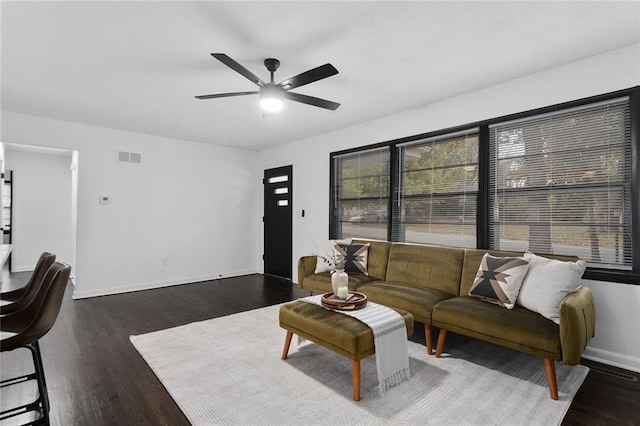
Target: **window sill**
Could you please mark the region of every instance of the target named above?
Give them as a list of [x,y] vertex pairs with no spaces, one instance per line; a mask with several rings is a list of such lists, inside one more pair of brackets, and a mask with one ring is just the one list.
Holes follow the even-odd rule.
[[587,279],[591,280],[630,284],[640,285],[640,275],[631,271],[621,271],[606,269],[588,268],[583,275],[583,279]]

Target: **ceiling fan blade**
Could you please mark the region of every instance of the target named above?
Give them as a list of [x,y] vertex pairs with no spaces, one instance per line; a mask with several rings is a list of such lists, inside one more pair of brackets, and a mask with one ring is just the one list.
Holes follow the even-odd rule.
[[251,81],[255,84],[261,87],[267,84],[266,83],[250,71],[231,58],[225,54],[219,53],[211,53],[211,57],[212,56],[220,61],[235,71]]
[[307,71],[285,80],[278,84],[286,90],[287,90],[302,86],[328,77],[338,74],[338,70],[331,64],[328,63]]
[[336,110],[341,104],[334,102],[319,98],[301,94],[284,91],[284,97],[290,100],[314,106],[326,109],[332,110]]
[[215,94],[203,95],[195,96],[195,98],[200,99],[206,99],[219,98],[230,97],[248,95],[254,94],[258,94],[261,92],[257,91],[250,91],[246,92],[235,92],[225,93]]

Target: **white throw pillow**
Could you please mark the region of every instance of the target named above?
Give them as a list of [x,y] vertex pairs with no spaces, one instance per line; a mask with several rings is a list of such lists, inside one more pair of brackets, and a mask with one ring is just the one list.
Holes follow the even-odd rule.
[[317,250],[316,254],[317,256],[316,267],[314,273],[330,272],[335,269],[332,264],[327,263],[324,259],[333,259],[338,253],[336,248],[336,244],[345,244],[350,245],[353,239],[349,238],[350,239],[334,240],[325,240],[317,242]]
[[517,299],[517,304],[538,313],[547,318],[559,324],[559,309],[561,301],[569,294],[577,290],[581,285],[581,278],[586,268],[586,263],[583,259],[576,262],[568,262],[545,258],[528,252],[523,255],[529,262],[529,270],[521,287]]

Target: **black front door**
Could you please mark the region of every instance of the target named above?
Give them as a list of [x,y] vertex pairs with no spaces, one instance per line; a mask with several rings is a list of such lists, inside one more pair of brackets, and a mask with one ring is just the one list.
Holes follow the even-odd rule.
[[292,165],[264,170],[263,186],[264,190],[264,215],[263,219],[264,225],[264,273],[292,279]]

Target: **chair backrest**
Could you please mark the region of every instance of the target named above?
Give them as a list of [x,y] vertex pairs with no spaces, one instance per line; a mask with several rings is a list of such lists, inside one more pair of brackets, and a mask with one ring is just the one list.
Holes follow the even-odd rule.
[[1,331],[10,331],[18,334],[2,340],[2,350],[6,347],[33,343],[37,341],[53,327],[61,307],[63,298],[71,272],[71,266],[56,261],[48,270],[38,293],[31,303],[20,311],[2,317],[0,324]]
[[43,252],[41,255],[29,280],[25,287],[25,291],[19,299],[12,303],[0,307],[0,313],[3,315],[12,313],[22,309],[31,303],[36,296],[43,282],[45,275],[56,259],[56,255],[48,252]]

